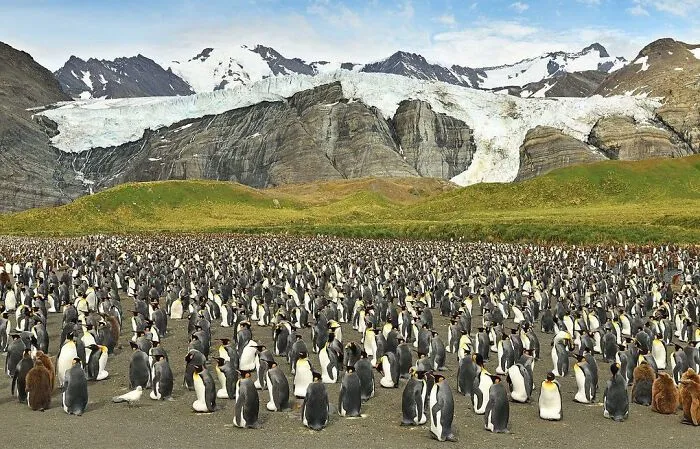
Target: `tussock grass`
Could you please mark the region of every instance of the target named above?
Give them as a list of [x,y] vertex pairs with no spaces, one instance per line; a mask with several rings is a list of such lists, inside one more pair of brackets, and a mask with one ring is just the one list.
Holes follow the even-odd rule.
[[60,207],[37,209],[0,216],[0,229],[6,234],[47,235],[77,235],[97,233],[206,232],[329,234],[351,237],[460,239],[494,241],[566,242],[579,244],[672,242],[677,243],[700,243],[700,155],[684,158],[632,162],[610,161],[561,169],[532,180],[510,184],[483,184],[462,188],[434,179],[389,179],[371,178],[322,182],[259,190],[233,183],[210,181],[174,181],[125,184]]

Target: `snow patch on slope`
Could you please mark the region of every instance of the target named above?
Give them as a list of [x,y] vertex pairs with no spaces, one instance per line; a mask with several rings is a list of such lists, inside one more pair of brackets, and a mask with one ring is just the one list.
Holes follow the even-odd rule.
[[417,99],[430,103],[434,110],[462,120],[473,129],[477,148],[469,169],[452,179],[458,184],[467,185],[482,182],[510,182],[516,177],[519,166],[519,149],[528,130],[540,125],[555,127],[576,138],[584,140],[598,119],[608,115],[632,116],[639,122],[651,121],[654,109],[661,105],[657,100],[623,96],[613,97],[525,99],[437,82],[415,80],[397,75],[340,71],[334,73],[316,76],[297,75],[285,77],[271,77],[248,86],[184,97],[157,97],[93,101],[75,101],[42,113],[58,124],[59,134],[52,139],[53,145],[65,152],[80,152],[96,147],[110,147],[139,139],[147,128],[156,129],[185,119],[220,113],[266,101],[281,101],[297,92],[336,81],[341,83],[345,97],[362,101],[367,105],[377,107],[387,119],[393,117],[400,102],[406,99]]
[[694,48],[696,49],[689,50],[694,56],[695,58],[700,59],[700,47],[698,48]]

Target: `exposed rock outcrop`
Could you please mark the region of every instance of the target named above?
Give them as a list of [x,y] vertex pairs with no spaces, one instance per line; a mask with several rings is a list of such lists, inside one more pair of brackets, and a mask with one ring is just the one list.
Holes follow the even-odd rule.
[[434,177],[449,179],[466,170],[470,163],[476,150],[472,130],[462,121],[443,114],[434,112],[430,104],[419,100],[406,100],[400,103],[393,120],[393,123],[404,158],[421,176]]
[[401,156],[388,122],[375,110],[358,101],[344,100],[340,82],[297,93],[284,102],[267,102],[217,115],[179,123],[167,128],[147,132],[142,139],[115,148],[97,149],[71,156],[70,165],[83,167],[85,177],[95,181],[95,189],[109,187],[123,182],[172,179],[213,179],[234,181],[257,187],[322,180],[376,176],[410,177],[419,175]]
[[598,161],[607,159],[601,154],[589,148],[585,143],[565,134],[560,130],[551,127],[539,126],[528,131],[520,150],[520,165],[516,181],[528,179],[545,174],[555,169],[571,165]]
[[598,148],[610,159],[631,160],[638,160],[655,158],[684,156],[692,153],[688,147],[674,135],[667,130],[649,125],[635,123],[634,119],[630,117],[613,116],[600,119],[593,128],[589,136],[588,143]]
[[687,143],[695,154],[700,151],[700,46],[688,44],[670,39],[660,39],[646,46],[632,63],[608,77],[595,93],[603,95],[645,95],[664,98],[665,102],[656,112],[658,119],[670,128],[676,135]]
[[133,97],[189,95],[194,93],[190,86],[170,70],[166,70],[151,59],[139,54],[134,57],[127,57],[117,58],[113,61],[91,58],[85,61],[73,55],[54,75],[59,81],[64,91],[74,98],[128,98]]
[[58,151],[49,146],[49,138],[38,124],[31,119],[31,113],[27,109],[69,99],[61,90],[58,83],[51,73],[34,61],[30,55],[0,42],[0,192],[0,211],[13,211],[42,206],[63,204],[79,196],[79,185],[70,174],[56,164]]

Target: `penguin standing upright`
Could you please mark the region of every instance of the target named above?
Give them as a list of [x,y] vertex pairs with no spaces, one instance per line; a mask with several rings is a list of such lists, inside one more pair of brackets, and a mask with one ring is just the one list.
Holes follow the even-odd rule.
[[79,358],[76,345],[71,334],[60,348],[56,364],[56,375],[59,387],[63,387],[65,382],[65,373],[72,368],[74,359]]
[[152,375],[152,390],[149,397],[154,400],[165,400],[171,398],[174,384],[173,374],[167,359],[163,354],[156,354],[154,357],[155,360],[151,369]]
[[106,371],[106,367],[108,358],[108,348],[101,345],[93,344],[85,348],[90,350],[87,366],[87,374],[88,380],[100,381],[106,379],[109,375],[108,371]]
[[51,396],[53,389],[51,373],[39,357],[34,362],[34,367],[26,374],[26,382],[27,402],[30,408],[35,411],[44,410],[50,408]]
[[505,388],[499,376],[492,376],[493,384],[489,390],[489,396],[484,415],[485,429],[495,433],[508,433],[509,411],[509,405],[508,396]]
[[359,377],[355,371],[354,366],[347,366],[341,382],[341,386],[339,394],[339,399],[338,412],[340,416],[353,417],[359,417],[362,403],[361,384]]
[[412,352],[409,346],[405,341],[401,335],[397,339],[398,344],[396,350],[396,355],[400,378],[410,378],[409,370],[413,364]]
[[652,400],[651,407],[653,411],[662,414],[671,414],[675,413],[679,406],[679,393],[671,376],[664,372],[660,372],[658,376],[654,381],[652,388]]
[[82,415],[86,409],[88,402],[88,387],[86,375],[82,367],[82,360],[77,357],[73,359],[73,365],[66,371],[64,381],[64,390],[62,396],[62,403],[64,411],[69,414]]
[[379,360],[376,369],[382,374],[382,378],[380,380],[380,385],[385,388],[394,388],[398,387],[399,379],[398,365],[397,363],[395,354],[390,352],[382,356]]
[[541,385],[538,403],[539,413],[540,418],[545,420],[556,421],[561,420],[563,416],[562,409],[562,401],[559,383],[558,382],[553,372],[549,372]]
[[488,398],[488,393],[493,382],[491,375],[485,368],[483,359],[480,354],[476,354],[476,363],[479,367],[479,371],[477,375],[474,379],[474,382],[472,388],[472,403],[473,409],[476,414],[484,414]]
[[193,381],[196,398],[192,405],[195,412],[208,413],[215,411],[216,405],[216,387],[212,376],[209,370],[205,369],[203,365],[196,365],[193,374]]
[[582,355],[577,355],[577,362],[574,366],[574,372],[577,385],[577,391],[573,401],[586,404],[594,403],[597,391],[597,376],[594,375],[592,368]]
[[411,377],[405,385],[402,396],[402,420],[401,425],[424,425],[427,421],[427,414],[425,408],[428,389],[424,371],[419,371],[411,367]]
[[644,361],[634,369],[633,375],[632,398],[633,402],[641,405],[648,406],[652,404],[652,387],[656,376],[651,366],[645,361]]
[[552,355],[553,368],[552,372],[559,377],[563,377],[567,376],[569,369],[569,352],[572,340],[570,333],[566,331],[561,331],[554,337],[551,355]]
[[239,379],[236,385],[236,400],[234,410],[233,424],[238,427],[243,428],[255,428],[259,427],[258,419],[259,413],[259,399],[257,390],[252,380],[250,371],[240,371]]
[[475,362],[477,355],[467,352],[464,357],[460,360],[457,374],[458,384],[457,388],[459,393],[471,398],[473,390],[474,380],[477,375],[478,375],[479,367]]
[[452,425],[454,414],[454,399],[449,385],[442,374],[434,373],[435,384],[431,390],[428,410],[430,422],[430,427],[431,435],[439,441],[457,441],[452,429]]
[[305,397],[308,386],[313,380],[313,369],[306,353],[302,352],[296,362],[294,378],[293,382],[294,386],[294,394],[296,398],[301,399]]
[[514,402],[525,403],[529,401],[532,393],[533,385],[532,372],[526,368],[523,364],[519,363],[510,366],[507,370],[507,382],[510,388],[511,396],[511,400]]
[[129,379],[130,389],[134,389],[138,386],[141,386],[144,390],[149,385],[151,377],[150,367],[147,353],[139,349],[138,345],[134,342],[130,342],[132,352],[129,367]]
[[278,366],[276,362],[268,362],[268,370],[266,374],[267,378],[267,386],[269,393],[269,400],[266,406],[267,410],[272,411],[281,411],[289,409],[289,401],[290,391],[289,383],[286,376]]
[[308,386],[302,406],[301,411],[302,421],[305,426],[313,430],[319,431],[326,427],[329,421],[330,407],[327,390],[325,385],[322,381],[320,373],[314,372],[312,374],[313,381]]
[[603,402],[604,404],[604,417],[613,419],[618,422],[624,421],[628,417],[629,411],[629,400],[627,390],[627,383],[620,373],[620,366],[617,362],[610,366],[612,377],[608,382],[604,394]]
[[22,360],[24,351],[27,347],[20,337],[20,333],[10,333],[12,340],[8,343],[5,364],[5,372],[11,379],[15,376],[17,365]]
[[17,396],[19,402],[23,403],[27,401],[26,378],[27,374],[34,366],[34,362],[32,359],[30,349],[25,349],[22,355],[22,359],[17,363],[11,386],[11,391],[13,396]]
[[361,396],[363,402],[368,400],[374,396],[375,390],[373,371],[373,368],[365,352],[363,352],[360,359],[355,364],[355,370],[360,380],[361,386]]

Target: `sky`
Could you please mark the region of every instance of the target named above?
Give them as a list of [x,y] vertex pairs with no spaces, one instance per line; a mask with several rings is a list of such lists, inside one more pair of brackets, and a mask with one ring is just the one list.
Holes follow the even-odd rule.
[[142,54],[167,67],[170,61],[188,59],[204,48],[262,44],[275,48],[285,56],[314,61],[322,60],[363,63],[380,60],[399,50],[420,53],[432,62],[477,67],[510,63],[552,51],[577,51],[594,42],[602,43],[613,56],[632,58],[647,44],[658,38],[667,37],[700,44],[700,0],[396,0],[39,0],[0,0],[0,41],[30,53],[37,61],[55,71],[71,56],[105,59]]

